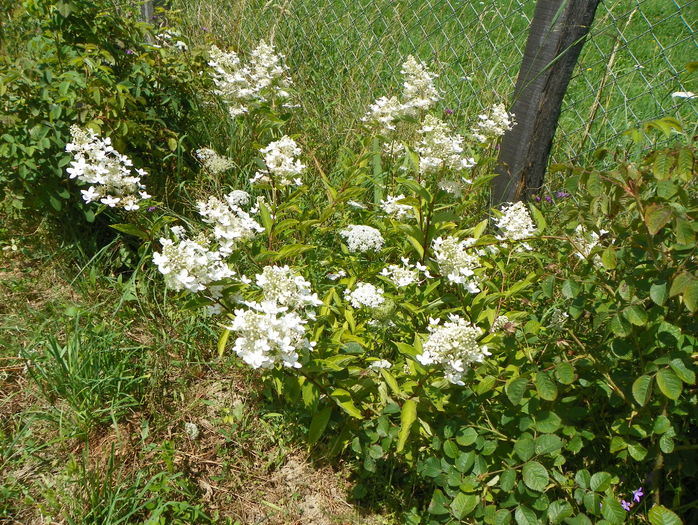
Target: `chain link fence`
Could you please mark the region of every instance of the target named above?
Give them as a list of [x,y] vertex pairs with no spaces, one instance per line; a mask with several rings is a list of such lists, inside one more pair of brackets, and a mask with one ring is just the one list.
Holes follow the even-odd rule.
[[[345,127],[354,125],[375,98],[400,89],[399,69],[405,57],[413,53],[440,75],[439,85],[444,91],[444,105],[455,112],[453,118],[472,119],[482,108],[500,100],[511,100],[536,0],[272,0],[265,3],[240,0],[232,3],[208,0],[199,4],[198,20],[234,48],[248,49],[262,38],[273,41],[279,51],[285,54],[296,83],[304,94],[302,111],[324,127]],[[698,117],[698,100],[672,97],[673,92],[697,91],[695,82],[684,69],[687,62],[698,60],[698,41],[693,27],[698,23],[698,0],[604,0],[599,7],[590,38],[583,51],[567,93],[556,138],[555,156],[574,156],[607,143],[640,122],[667,115],[678,116],[690,122]]]

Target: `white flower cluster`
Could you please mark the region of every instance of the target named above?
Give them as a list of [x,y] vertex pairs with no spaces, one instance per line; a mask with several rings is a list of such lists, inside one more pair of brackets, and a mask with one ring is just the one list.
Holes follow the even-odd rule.
[[480,278],[474,271],[482,266],[479,257],[482,252],[468,249],[474,244],[475,239],[470,238],[460,241],[455,237],[449,237],[445,238],[439,237],[432,242],[432,249],[437,263],[442,274],[451,282],[463,285],[470,293],[476,293],[480,292]]
[[234,351],[245,363],[254,368],[271,368],[280,362],[283,366],[293,368],[300,368],[298,349],[312,349],[313,345],[305,336],[305,325],[307,321],[294,311],[290,311],[288,307],[279,305],[274,301],[265,301],[261,303],[248,302],[244,304],[250,309],[236,309],[234,313],[235,317],[228,329],[237,334],[234,346]]
[[597,233],[593,231],[587,231],[581,224],[576,227],[574,236],[572,240],[576,249],[575,256],[581,259],[588,258],[592,251],[598,244],[601,236],[609,232],[606,230],[602,229]]
[[[501,210],[503,215],[499,218],[495,220],[495,226],[500,230],[501,234],[496,237],[500,240],[506,239],[516,241],[531,237],[535,234],[536,228],[524,203],[518,200],[516,203],[510,203],[503,206]],[[531,247],[525,243],[521,243],[526,250],[531,250]]]
[[217,89],[215,93],[222,98],[228,109],[231,116],[236,117],[248,112],[251,106],[261,103],[288,98],[289,94],[287,90],[291,83],[290,79],[286,74],[287,69],[282,62],[283,56],[275,53],[273,47],[263,41],[250,53],[250,60],[248,64],[243,64],[238,55],[232,51],[225,53],[215,46],[211,47],[209,64],[213,69],[212,78]]
[[407,258],[401,258],[402,265],[391,264],[384,268],[379,274],[387,278],[397,287],[405,287],[419,281],[419,272],[423,272],[426,278],[430,278],[432,277],[426,266],[419,263],[411,264]]
[[369,283],[357,282],[353,291],[345,290],[345,299],[350,302],[353,307],[358,309],[364,306],[371,308],[377,308],[384,303],[383,290],[382,288],[378,288]]
[[210,249],[210,241],[204,236],[200,236],[194,239],[187,238],[181,228],[175,227],[171,229],[177,238],[176,242],[171,239],[161,238],[162,251],[153,253],[153,261],[164,276],[166,285],[176,291],[187,290],[194,293],[205,290],[210,283],[233,276],[234,273],[223,260],[221,252]]
[[398,202],[406,198],[404,194],[401,194],[396,196],[392,196],[388,195],[380,204],[381,209],[389,216],[399,221],[400,220],[412,218],[414,214],[412,207],[406,204],[401,204]]
[[280,140],[271,143],[266,147],[259,150],[264,156],[264,161],[266,166],[266,170],[258,171],[250,181],[252,184],[259,182],[268,183],[272,177],[275,183],[281,186],[287,186],[291,185],[302,186],[302,181],[299,176],[306,167],[296,157],[301,154],[301,149],[294,140],[287,136],[283,136]]
[[430,319],[429,334],[427,340],[423,345],[423,352],[415,357],[423,366],[438,365],[444,367],[445,377],[451,384],[465,385],[462,379],[467,367],[473,363],[483,362],[485,357],[491,355],[486,346],[478,344],[478,338],[484,333],[481,329],[457,315],[451,314],[448,321],[439,326],[440,319]]
[[201,201],[197,202],[198,211],[204,222],[213,226],[212,236],[218,243],[221,254],[225,256],[230,254],[238,242],[253,238],[258,233],[265,230],[245,211],[240,207],[249,203],[249,195],[241,190],[234,190],[224,197],[225,202],[213,196],[209,197],[208,201]]
[[415,148],[420,157],[419,166],[420,173],[424,175],[446,169],[452,171],[461,171],[472,168],[476,164],[474,159],[463,154],[464,150],[463,145],[464,138],[460,135],[451,133],[449,126],[441,120],[431,115],[426,115],[421,128],[418,132],[423,136]]
[[299,274],[287,266],[266,266],[261,273],[256,275],[256,283],[263,291],[263,302],[273,301],[279,305],[295,309],[317,306],[322,304],[316,293],[312,293],[310,283]]
[[489,114],[479,114],[479,120],[472,129],[472,135],[475,140],[481,143],[485,143],[489,140],[503,135],[507,131],[513,128],[515,124],[514,115],[508,112],[503,104],[496,104],[491,109]]
[[343,230],[338,233],[346,239],[347,245],[350,252],[360,252],[379,251],[383,246],[384,240],[379,230],[370,226],[362,225],[356,225],[350,224]]
[[74,158],[70,166],[66,171],[71,179],[76,178],[80,181],[91,185],[87,190],[81,190],[82,196],[86,203],[97,201],[110,207],[120,207],[129,211],[139,209],[139,201],[150,197],[141,181],[141,177],[145,176],[146,172],[140,168],[135,170],[136,176],[132,172],[132,161],[114,149],[108,137],[102,139],[91,129],[83,130],[74,125],[70,127],[72,141],[66,145],[66,151],[73,154]]
[[372,370],[389,369],[392,367],[392,363],[384,359],[379,359],[375,361],[373,361],[369,364],[368,368]]
[[428,71],[425,65],[410,55],[403,64],[401,71],[405,78],[403,85],[403,110],[406,114],[413,115],[417,115],[419,111],[429,110],[440,98],[439,94],[433,83],[437,75]]
[[300,368],[298,351],[305,349],[312,349],[314,343],[309,342],[305,335],[305,326],[308,319],[314,319],[314,312],[313,308],[322,304],[317,295],[311,291],[310,283],[294,270],[286,266],[281,267],[267,266],[256,277],[256,284],[262,289],[262,300],[258,302],[243,302],[249,309],[235,309],[235,317],[229,329],[237,333],[233,351],[245,362],[254,368],[270,368],[279,363],[286,367]]
[[370,105],[368,113],[362,118],[363,122],[378,129],[380,133],[387,134],[395,129],[396,122],[406,116],[413,116],[418,115],[420,111],[428,110],[436,102],[441,98],[432,81],[438,76],[428,71],[425,65],[410,55],[402,65],[401,72],[404,77],[402,100],[394,96],[390,98],[383,96]]
[[230,158],[220,155],[212,149],[208,148],[202,148],[195,151],[195,155],[202,163],[205,169],[212,175],[217,175],[233,168],[236,164]]
[[491,329],[492,332],[496,332],[503,331],[507,326],[511,324],[510,319],[505,315],[498,315],[492,324]]

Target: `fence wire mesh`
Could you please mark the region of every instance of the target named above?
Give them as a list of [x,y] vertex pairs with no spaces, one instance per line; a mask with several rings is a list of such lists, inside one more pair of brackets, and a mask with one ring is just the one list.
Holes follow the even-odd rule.
[[[473,118],[480,109],[500,100],[511,100],[536,0],[272,0],[268,2],[225,2],[210,12],[211,29],[228,40],[232,46],[247,50],[262,38],[273,41],[279,51],[285,54],[295,80],[304,93],[304,112],[326,127],[346,127],[356,123],[373,99],[400,89],[399,69],[406,56],[413,53],[440,75],[439,84],[444,92],[444,105],[455,112],[454,118]],[[576,155],[603,145],[637,123],[666,115],[676,115],[693,122],[698,114],[698,101],[670,96],[675,92],[697,91],[684,65],[698,59],[698,41],[693,27],[698,21],[698,0],[602,0],[589,39],[583,51],[566,96],[556,139],[556,155]]]

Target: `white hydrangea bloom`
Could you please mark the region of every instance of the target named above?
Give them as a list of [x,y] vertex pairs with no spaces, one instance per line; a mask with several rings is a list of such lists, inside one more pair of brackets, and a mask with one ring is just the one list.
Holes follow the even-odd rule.
[[279,305],[274,301],[258,303],[250,302],[245,303],[249,309],[235,309],[233,322],[227,328],[237,334],[234,344],[234,351],[245,363],[254,368],[271,368],[280,362],[284,367],[295,368],[301,368],[298,352],[303,349],[311,350],[314,345],[305,336],[305,327],[306,321],[297,312],[289,311],[288,307]]
[[305,170],[306,166],[302,163],[296,157],[301,154],[301,149],[294,140],[287,136],[285,136],[278,140],[259,150],[264,156],[264,161],[267,169],[257,172],[250,182],[269,182],[269,178],[273,177],[275,183],[281,186],[285,186],[294,185],[298,186],[302,185],[302,181],[300,177],[301,173]]
[[460,135],[451,133],[449,126],[441,120],[431,115],[426,115],[421,128],[418,132],[423,136],[415,148],[420,157],[419,164],[420,173],[424,175],[446,169],[453,171],[462,171],[472,168],[476,164],[474,158],[465,155],[463,146],[464,138]]
[[364,306],[371,308],[376,308],[383,304],[385,300],[382,288],[378,288],[369,283],[357,282],[354,291],[345,290],[345,299],[350,302],[353,307],[358,309]]
[[334,273],[328,273],[326,277],[331,280],[334,281],[346,276],[347,274],[345,270],[341,269]]
[[406,151],[405,147],[403,143],[399,141],[391,141],[383,144],[382,149],[384,153],[388,156],[393,159],[397,159],[404,155]]
[[419,280],[419,273],[417,268],[410,264],[408,258],[402,258],[402,265],[391,264],[384,268],[379,274],[387,278],[397,287],[405,287],[411,285]]
[[369,364],[368,368],[372,370],[389,369],[392,367],[392,363],[384,359],[380,359],[375,361],[374,361]]
[[396,196],[392,196],[388,195],[380,204],[381,209],[389,216],[390,216],[397,220],[409,219],[415,215],[411,206],[406,204],[400,204],[399,201],[406,198],[404,194],[401,194]]
[[455,237],[449,237],[445,238],[439,237],[432,242],[432,250],[436,261],[442,274],[451,282],[463,285],[470,293],[476,293],[480,292],[480,278],[474,271],[481,267],[480,258],[481,252],[469,248],[474,244],[475,240],[471,238],[460,241]]
[[195,155],[202,163],[205,169],[212,175],[217,175],[233,168],[236,164],[230,158],[220,155],[210,148],[201,148],[195,151]]
[[503,135],[507,131],[513,128],[515,124],[514,115],[508,112],[503,104],[497,104],[493,106],[488,114],[479,114],[479,120],[474,126],[472,130],[472,135],[475,140],[481,143],[485,143],[489,140]]
[[141,169],[132,170],[132,161],[126,156],[121,154],[113,148],[110,137],[101,138],[91,129],[83,130],[74,125],[70,127],[71,135],[71,141],[66,146],[66,152],[73,153],[74,159],[66,170],[71,179],[77,179],[91,186],[86,190],[81,190],[84,201],[88,203],[98,201],[109,207],[119,207],[129,211],[140,209],[139,201],[150,197],[141,181],[141,177],[146,176],[146,172]]
[[572,240],[576,250],[574,255],[581,259],[588,258],[593,248],[597,246],[602,235],[603,235],[609,232],[607,230],[601,229],[599,233],[592,231],[587,231],[581,224],[576,227],[574,236]]
[[403,106],[396,97],[384,97],[378,99],[369,106],[369,111],[361,120],[371,126],[378,129],[381,134],[386,135],[391,131],[395,130],[395,124],[403,115]]
[[440,319],[430,319],[429,335],[423,346],[423,352],[415,357],[423,366],[440,365],[444,370],[445,378],[453,384],[464,385],[463,378],[467,367],[474,363],[482,363],[485,357],[491,355],[486,346],[478,344],[478,338],[483,335],[483,330],[457,315],[451,314],[449,320],[440,325]]
[[287,266],[265,266],[261,274],[256,275],[256,283],[263,291],[263,302],[274,302],[279,305],[295,309],[322,305],[316,293],[312,293],[310,283],[303,278],[300,274]]
[[228,109],[231,116],[236,117],[248,112],[250,108],[259,103],[270,102],[279,99],[283,100],[289,97],[288,89],[292,83],[286,73],[287,69],[282,62],[283,56],[275,53],[273,47],[262,41],[250,54],[249,64],[243,64],[238,54],[232,51],[225,53],[215,46],[211,47],[209,64],[213,69],[211,76],[216,87],[215,94],[221,97]]
[[219,251],[224,255],[230,255],[238,242],[253,238],[258,233],[264,231],[263,227],[256,222],[249,214],[239,207],[240,200],[250,199],[246,193],[238,190],[226,195],[224,202],[213,196],[209,197],[208,201],[197,201],[198,211],[204,222],[213,226],[212,236],[219,242]]
[[176,291],[187,290],[194,293],[207,289],[208,284],[233,276],[234,273],[223,260],[222,254],[218,251],[210,250],[209,241],[204,237],[189,239],[180,233],[176,242],[170,239],[164,238],[159,239],[163,250],[153,253],[153,261],[164,276],[166,285]]
[[384,246],[384,240],[379,230],[370,226],[362,225],[356,225],[350,224],[343,230],[339,232],[341,236],[345,238],[350,252],[361,252],[378,251]]
[[[495,220],[495,226],[502,232],[496,238],[500,240],[510,240],[517,241],[531,237],[535,234],[536,228],[524,203],[518,200],[516,203],[505,204],[501,209],[503,216]],[[523,247],[528,250],[532,249],[527,243],[521,243]]]
[[511,323],[510,319],[505,315],[499,315],[494,321],[491,327],[491,332],[498,332],[504,330],[507,325]]
[[403,64],[401,71],[405,78],[403,86],[403,111],[405,114],[416,115],[421,111],[428,110],[441,98],[433,82],[437,75],[428,71],[425,65],[410,55]]

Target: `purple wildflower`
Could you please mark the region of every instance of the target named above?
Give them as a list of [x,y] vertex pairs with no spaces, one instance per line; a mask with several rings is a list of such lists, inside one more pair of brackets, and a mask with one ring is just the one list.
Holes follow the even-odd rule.
[[135,52],[131,49],[126,49],[125,52],[126,54],[131,55],[135,54]]
[[556,197],[559,198],[566,198],[570,196],[570,194],[566,192],[562,191],[558,191],[556,194]]
[[629,511],[630,511],[631,507],[632,507],[631,503],[628,502],[624,500],[621,500],[621,505],[624,510]]
[[209,31],[208,27],[204,26],[201,26],[201,30],[205,32],[208,32]]
[[553,200],[551,196],[550,195],[546,195],[545,198],[546,201],[550,203]]
[[633,501],[638,502],[640,502],[641,499],[644,495],[643,488],[641,487],[634,491],[633,492]]
[[450,108],[447,108],[443,110],[446,115],[452,115],[454,112],[454,110]]
[[151,206],[147,208],[147,210],[148,212],[152,212],[157,209],[157,206]]
[[539,195],[535,195],[534,198],[534,199],[536,202],[540,202],[541,201],[541,197]]

